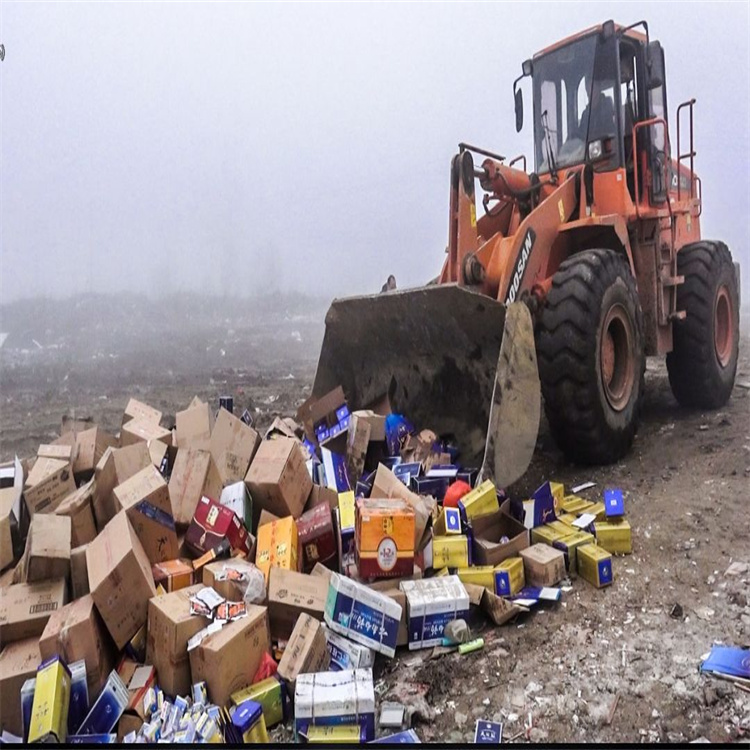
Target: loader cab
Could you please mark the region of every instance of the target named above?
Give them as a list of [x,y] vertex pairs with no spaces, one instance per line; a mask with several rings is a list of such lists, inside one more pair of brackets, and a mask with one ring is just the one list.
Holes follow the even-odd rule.
[[[525,68],[530,68],[532,77],[535,169],[538,174],[554,174],[557,170],[589,163],[594,172],[609,172],[624,168],[631,200],[637,200],[633,171],[634,162],[640,152],[644,153],[653,178],[648,194],[652,202],[664,201],[666,197],[663,164],[670,156],[665,126],[656,125],[639,131],[635,155],[632,140],[633,127],[637,122],[657,117],[666,119],[666,93],[663,52],[657,42],[648,45],[645,36],[636,32],[622,33],[623,29],[608,22],[553,46],[536,55]],[[643,193],[644,187],[641,183],[639,192]]]

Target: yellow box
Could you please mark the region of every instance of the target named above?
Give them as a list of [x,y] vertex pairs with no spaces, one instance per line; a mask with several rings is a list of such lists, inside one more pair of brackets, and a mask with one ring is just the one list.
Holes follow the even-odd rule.
[[412,574],[414,562],[415,514],[410,505],[403,500],[393,499],[371,499],[359,498],[356,507],[356,528],[355,532],[357,564],[360,576],[364,579],[383,577],[398,577]]
[[550,481],[550,488],[553,498],[554,508],[556,513],[558,512],[564,499],[564,486],[562,483]]
[[594,515],[596,521],[605,520],[606,517],[605,510],[605,506],[603,502],[597,502],[585,511],[586,513]]
[[250,685],[231,695],[232,704],[237,705],[247,700],[252,700],[261,704],[266,727],[270,728],[285,720],[287,711],[287,698],[286,689],[279,677],[275,675]]
[[576,521],[578,517],[573,513],[564,513],[558,516],[557,521],[561,522],[570,528],[572,528],[572,524]]
[[446,576],[450,575],[450,570],[446,567],[444,567],[437,570],[433,577],[439,577]]
[[466,494],[459,501],[459,506],[465,519],[470,519],[476,517],[493,513],[499,509],[499,505],[495,486],[491,480],[487,480]]
[[494,576],[495,568],[489,564],[484,566],[474,566],[463,568],[458,568],[455,573],[463,583],[473,584],[483,586],[494,592]]
[[36,676],[36,683],[29,729],[28,742],[54,742],[64,743],[67,736],[67,726],[71,685],[71,676],[68,667],[59,657],[55,656],[39,665]]
[[362,734],[362,728],[358,725],[340,725],[336,726],[309,726],[307,730],[307,742],[313,744],[319,743],[328,744],[359,744],[363,741]]
[[559,520],[555,520],[546,524],[547,527],[557,532],[562,535],[569,535],[571,532],[569,525],[564,523]]
[[469,540],[464,534],[459,536],[441,536],[433,537],[433,568],[449,567],[453,568],[469,566]]
[[525,585],[525,574],[523,560],[521,557],[510,557],[495,566],[494,585],[495,594],[499,596],[512,596],[518,593]]
[[631,528],[628,520],[624,520],[617,522],[595,522],[594,527],[597,544],[613,554],[628,554],[632,553],[632,547]]
[[355,493],[351,491],[338,493],[338,501],[340,524],[341,529],[355,528]]
[[294,571],[298,571],[298,544],[297,527],[294,518],[290,516],[263,525],[258,529],[256,558],[255,565],[262,571],[267,582],[270,568],[274,566]]
[[573,495],[567,495],[561,503],[562,510],[566,513],[580,514],[589,510],[594,504],[580,497]]
[[613,580],[612,561],[611,554],[606,551],[601,547],[595,544],[587,544],[580,546],[577,550],[577,563],[579,575],[594,586],[600,588],[611,584]]
[[558,539],[570,533],[569,527],[565,527],[564,533],[552,527],[548,524],[531,529],[531,544],[540,543],[551,545]]
[[571,576],[577,573],[577,549],[581,546],[595,543],[595,538],[591,533],[583,531],[577,531],[557,540],[553,544],[554,547],[561,550],[565,555],[566,568]]

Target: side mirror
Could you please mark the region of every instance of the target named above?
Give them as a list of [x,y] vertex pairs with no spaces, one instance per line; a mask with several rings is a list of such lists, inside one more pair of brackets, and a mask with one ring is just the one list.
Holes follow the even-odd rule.
[[648,64],[647,87],[650,90],[663,86],[665,81],[665,70],[663,49],[658,41],[649,42],[648,49]]
[[523,124],[523,100],[522,91],[519,87],[514,90],[515,110],[515,124],[517,133],[521,131]]

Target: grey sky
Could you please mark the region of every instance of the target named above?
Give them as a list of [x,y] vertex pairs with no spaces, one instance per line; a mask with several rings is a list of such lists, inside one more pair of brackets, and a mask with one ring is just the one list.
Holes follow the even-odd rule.
[[645,17],[666,51],[671,137],[677,103],[696,96],[696,168],[704,184],[703,236],[725,239],[745,268],[745,300],[750,274],[749,3],[366,4],[35,3],[0,1],[0,38],[7,50],[0,68],[1,127],[0,296],[4,302],[23,296],[127,289],[155,294],[183,289],[256,293],[279,287],[335,295],[376,291],[391,271],[401,286],[420,283],[439,272],[446,241],[449,161],[461,139],[508,155],[531,154],[531,127],[514,133],[511,88],[522,60],[556,40],[609,17],[626,24]]

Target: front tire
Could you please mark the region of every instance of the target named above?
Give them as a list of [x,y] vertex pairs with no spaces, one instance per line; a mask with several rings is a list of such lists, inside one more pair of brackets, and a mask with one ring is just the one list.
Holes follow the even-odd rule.
[[667,355],[666,362],[671,389],[678,402],[683,406],[713,409],[723,406],[728,400],[733,389],[738,359],[739,335],[739,294],[731,254],[723,242],[701,241],[683,247],[677,254],[677,273],[685,277],[684,283],[677,287],[677,309],[687,312],[685,320],[673,324],[673,350]]
[[636,432],[643,389],[645,365],[642,312],[634,278],[623,255],[607,249],[581,251],[563,262],[555,275],[541,315],[537,338],[538,361],[546,414],[554,440],[569,459],[582,464],[607,464],[618,460],[630,449]]

